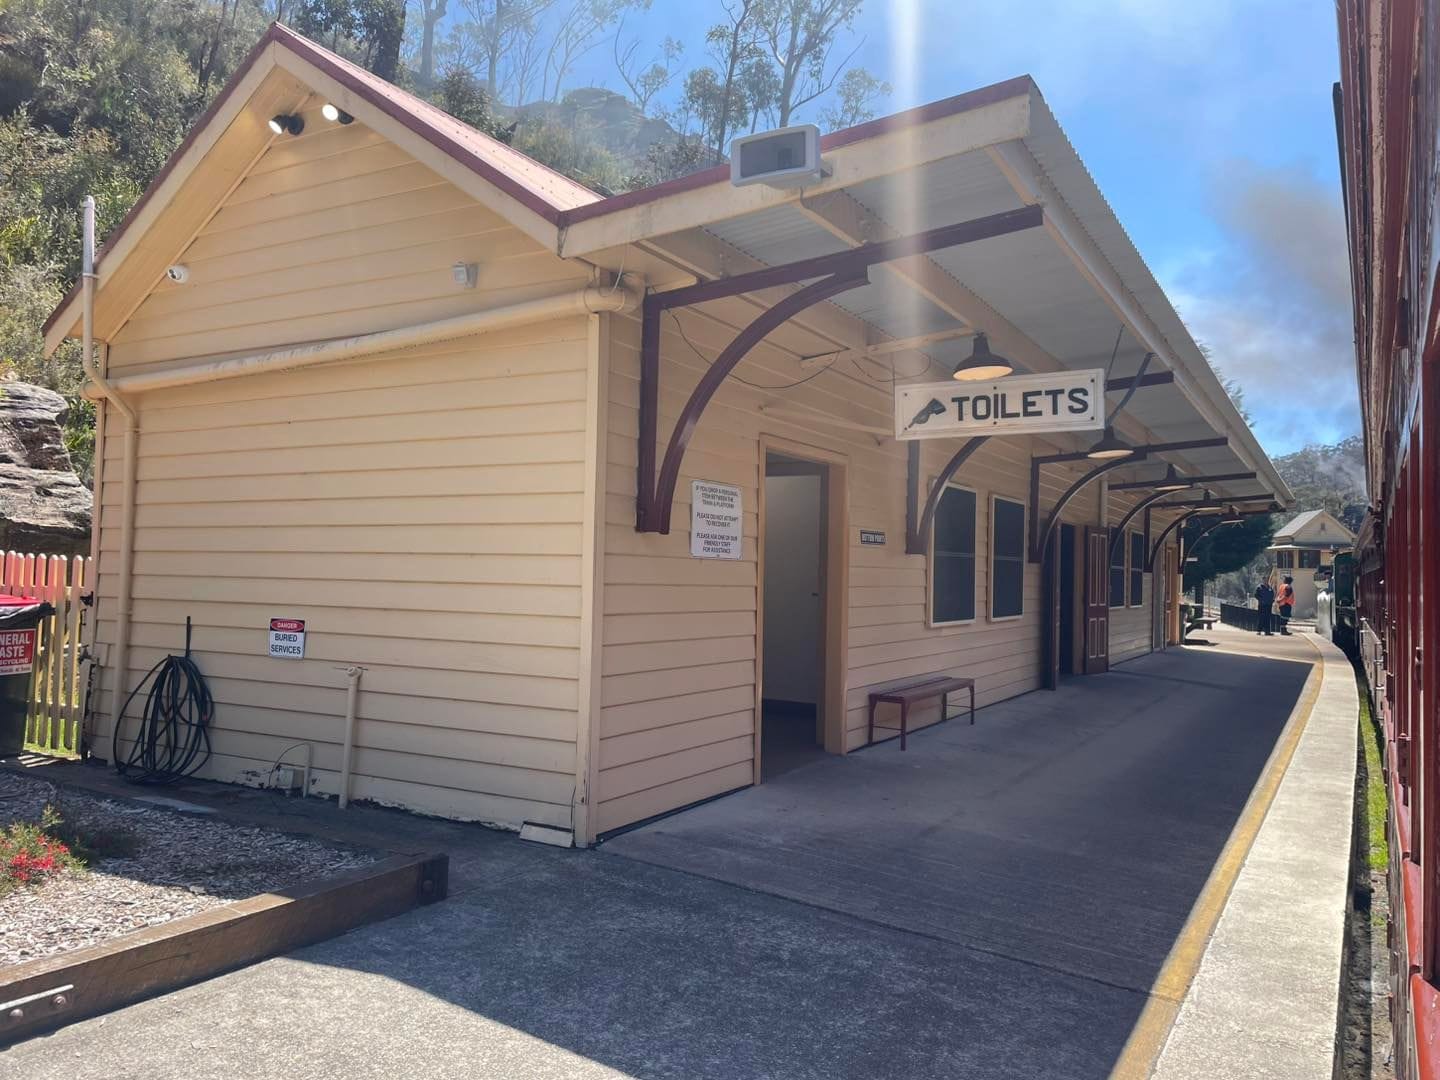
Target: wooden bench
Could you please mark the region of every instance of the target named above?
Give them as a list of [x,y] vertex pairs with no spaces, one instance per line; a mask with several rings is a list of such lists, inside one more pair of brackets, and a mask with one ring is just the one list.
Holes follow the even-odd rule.
[[906,746],[909,707],[914,703],[939,698],[941,702],[942,722],[950,719],[948,711],[948,695],[962,689],[969,691],[969,712],[971,725],[975,724],[975,681],[969,678],[939,676],[874,691],[869,694],[869,716],[867,746],[874,743],[876,708],[880,703],[898,704],[900,711],[900,750],[904,750]]
[[1182,634],[1182,644],[1188,638],[1191,632],[1197,628],[1208,631],[1220,621],[1217,617],[1206,615],[1197,605],[1183,605],[1183,618],[1184,626]]

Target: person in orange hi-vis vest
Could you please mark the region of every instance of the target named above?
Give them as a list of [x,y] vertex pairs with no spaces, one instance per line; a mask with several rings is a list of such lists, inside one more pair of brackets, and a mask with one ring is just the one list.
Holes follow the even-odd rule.
[[1293,611],[1295,600],[1295,592],[1293,586],[1293,576],[1284,576],[1282,584],[1277,594],[1277,603],[1281,622],[1280,629],[1281,634],[1289,636],[1288,624]]

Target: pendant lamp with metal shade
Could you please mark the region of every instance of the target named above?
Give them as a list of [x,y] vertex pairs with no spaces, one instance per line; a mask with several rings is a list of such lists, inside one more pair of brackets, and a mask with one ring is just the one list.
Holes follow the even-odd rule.
[[1152,485],[1152,490],[1158,493],[1167,493],[1185,490],[1193,486],[1186,478],[1178,474],[1174,465],[1170,463],[1164,476],[1158,481]]
[[1009,360],[991,352],[986,333],[976,333],[974,340],[974,344],[971,356],[957,364],[953,372],[953,378],[959,381],[974,381],[998,379],[1012,374],[1015,369],[1014,364]]
[[1093,460],[1116,460],[1130,456],[1135,453],[1135,449],[1115,434],[1112,427],[1107,426],[1101,438],[1084,453],[1086,457]]

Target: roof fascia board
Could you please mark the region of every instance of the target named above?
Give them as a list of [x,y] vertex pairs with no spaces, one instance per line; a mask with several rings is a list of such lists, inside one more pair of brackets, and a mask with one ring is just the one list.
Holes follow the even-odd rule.
[[[192,136],[162,170],[156,183],[142,195],[125,219],[112,231],[113,243],[105,244],[96,261],[96,296],[119,271],[126,259],[144,243],[147,233],[169,207],[194,170],[227,131],[277,65],[278,48],[272,40],[256,53],[248,68],[213,105],[213,113],[203,119],[192,132]],[[44,335],[44,349],[47,356],[76,331],[80,316],[81,300],[77,283],[48,322]]]
[[562,225],[559,252],[564,257],[578,257],[615,246],[663,236],[831,192],[1022,137],[1029,133],[1031,99],[1027,90],[1017,84],[1015,95],[945,116],[895,128],[878,128],[878,134],[823,151],[830,175],[815,186],[801,189],[779,189],[760,184],[736,188],[726,178],[697,189],[677,188],[673,193],[610,212],[587,214]]
[[1233,439],[1231,444],[1248,466],[1262,473],[1283,504],[1294,498],[1210,367],[1196,349],[1204,371],[1199,371],[1183,350],[1174,349],[1092,239],[1052,180],[1045,174],[1023,141],[1016,140],[987,148],[987,153],[1024,202],[1044,206],[1046,227],[1055,242],[1143,346],[1173,370],[1182,393],[1212,429]]
[[529,236],[548,250],[554,251],[557,246],[557,228],[553,223],[445,151],[305,57],[287,48],[279,53],[277,63],[320,95],[404,150],[421,163]]

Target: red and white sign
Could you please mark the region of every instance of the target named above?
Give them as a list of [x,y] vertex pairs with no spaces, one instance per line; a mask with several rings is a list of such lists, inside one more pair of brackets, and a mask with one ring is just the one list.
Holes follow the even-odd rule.
[[305,654],[305,620],[273,618],[270,620],[269,639],[269,654],[272,658],[303,659]]
[[0,631],[0,676],[28,674],[32,671],[36,647],[37,633],[35,628]]

